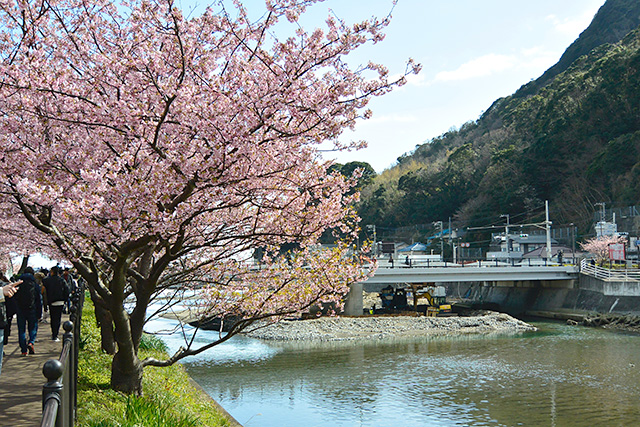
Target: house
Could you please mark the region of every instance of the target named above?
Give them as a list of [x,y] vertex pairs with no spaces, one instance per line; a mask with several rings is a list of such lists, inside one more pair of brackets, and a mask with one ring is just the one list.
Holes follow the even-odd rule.
[[[547,241],[545,234],[509,234],[508,236],[502,233],[492,235],[492,241],[489,252],[487,252],[487,259],[492,260],[521,260],[524,254],[529,253],[539,248],[546,248]],[[551,239],[551,243],[552,247],[558,244],[557,240]]]
[[422,243],[417,242],[407,246],[399,250],[398,251],[400,255],[423,255],[427,254],[427,245]]
[[[565,263],[575,263],[575,260],[586,257],[589,254],[582,252],[574,252],[573,249],[562,245],[555,245],[551,244],[551,258],[554,262],[558,262],[558,254],[562,253],[562,261]],[[548,257],[545,245],[526,253],[522,256],[523,260],[543,259],[547,259]]]

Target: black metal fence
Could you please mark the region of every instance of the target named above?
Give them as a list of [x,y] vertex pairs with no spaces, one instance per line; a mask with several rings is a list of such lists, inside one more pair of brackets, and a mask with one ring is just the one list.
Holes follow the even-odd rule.
[[579,265],[579,260],[575,262],[571,259],[564,261],[560,263],[543,258],[534,258],[518,259],[513,258],[509,259],[500,259],[486,260],[480,259],[472,260],[468,259],[455,263],[450,261],[430,260],[409,260],[408,262],[395,259],[393,263],[379,264],[378,268],[445,268],[450,267],[454,268],[475,267],[497,267],[548,266],[571,265]]
[[64,323],[63,347],[59,359],[48,360],[43,367],[43,373],[47,380],[43,388],[43,409],[40,427],[73,427],[76,418],[77,396],[78,355],[82,309],[84,302],[84,282],[80,280],[71,297],[72,304],[70,308],[70,320]]

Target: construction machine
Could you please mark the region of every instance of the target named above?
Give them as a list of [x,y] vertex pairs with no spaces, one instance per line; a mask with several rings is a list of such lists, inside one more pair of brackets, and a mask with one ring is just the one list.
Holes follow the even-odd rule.
[[426,284],[411,284],[414,302],[414,309],[418,312],[417,303],[419,298],[425,298],[428,302],[428,306],[425,314],[428,316],[434,316],[443,317],[456,315],[452,311],[451,304],[448,304],[446,300],[446,290],[444,286],[436,286],[433,284],[428,283]]

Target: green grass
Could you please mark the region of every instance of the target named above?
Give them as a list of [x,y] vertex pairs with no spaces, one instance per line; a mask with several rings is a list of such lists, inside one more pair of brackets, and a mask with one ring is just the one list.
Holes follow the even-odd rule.
[[[187,374],[181,364],[163,368],[147,367],[144,372],[142,397],[128,396],[110,389],[110,369],[112,357],[101,351],[99,330],[97,326],[91,301],[87,296],[82,318],[78,381],[78,426],[95,427],[168,427],[229,426],[230,422],[211,403],[206,396],[192,385]],[[155,336],[145,336],[140,345],[140,359],[150,356],[158,358],[166,357],[166,345]]]

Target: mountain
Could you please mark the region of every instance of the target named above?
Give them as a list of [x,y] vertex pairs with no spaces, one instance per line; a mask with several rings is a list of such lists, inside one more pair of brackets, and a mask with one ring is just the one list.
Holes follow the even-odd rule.
[[534,94],[559,74],[565,71],[580,57],[587,54],[597,47],[604,44],[614,44],[620,41],[626,34],[640,26],[640,2],[636,0],[609,0],[601,7],[588,27],[580,35],[578,39],[569,46],[556,64],[550,68],[539,78],[521,87],[513,96],[522,97]]
[[640,23],[640,2],[628,0],[608,0],[601,8],[590,25],[567,50],[557,64],[535,81],[523,86],[513,95],[496,101],[478,121],[466,123],[459,130],[448,132],[418,147],[414,152],[402,156],[395,167],[382,173],[363,191],[359,211],[364,223],[392,227],[431,223],[452,217],[460,225],[486,224],[488,218],[496,218],[501,214],[519,214],[521,220],[538,219],[545,200],[550,200],[552,216],[557,223],[575,223],[586,229],[590,226],[595,202],[637,204],[640,194],[640,36],[637,28]]

